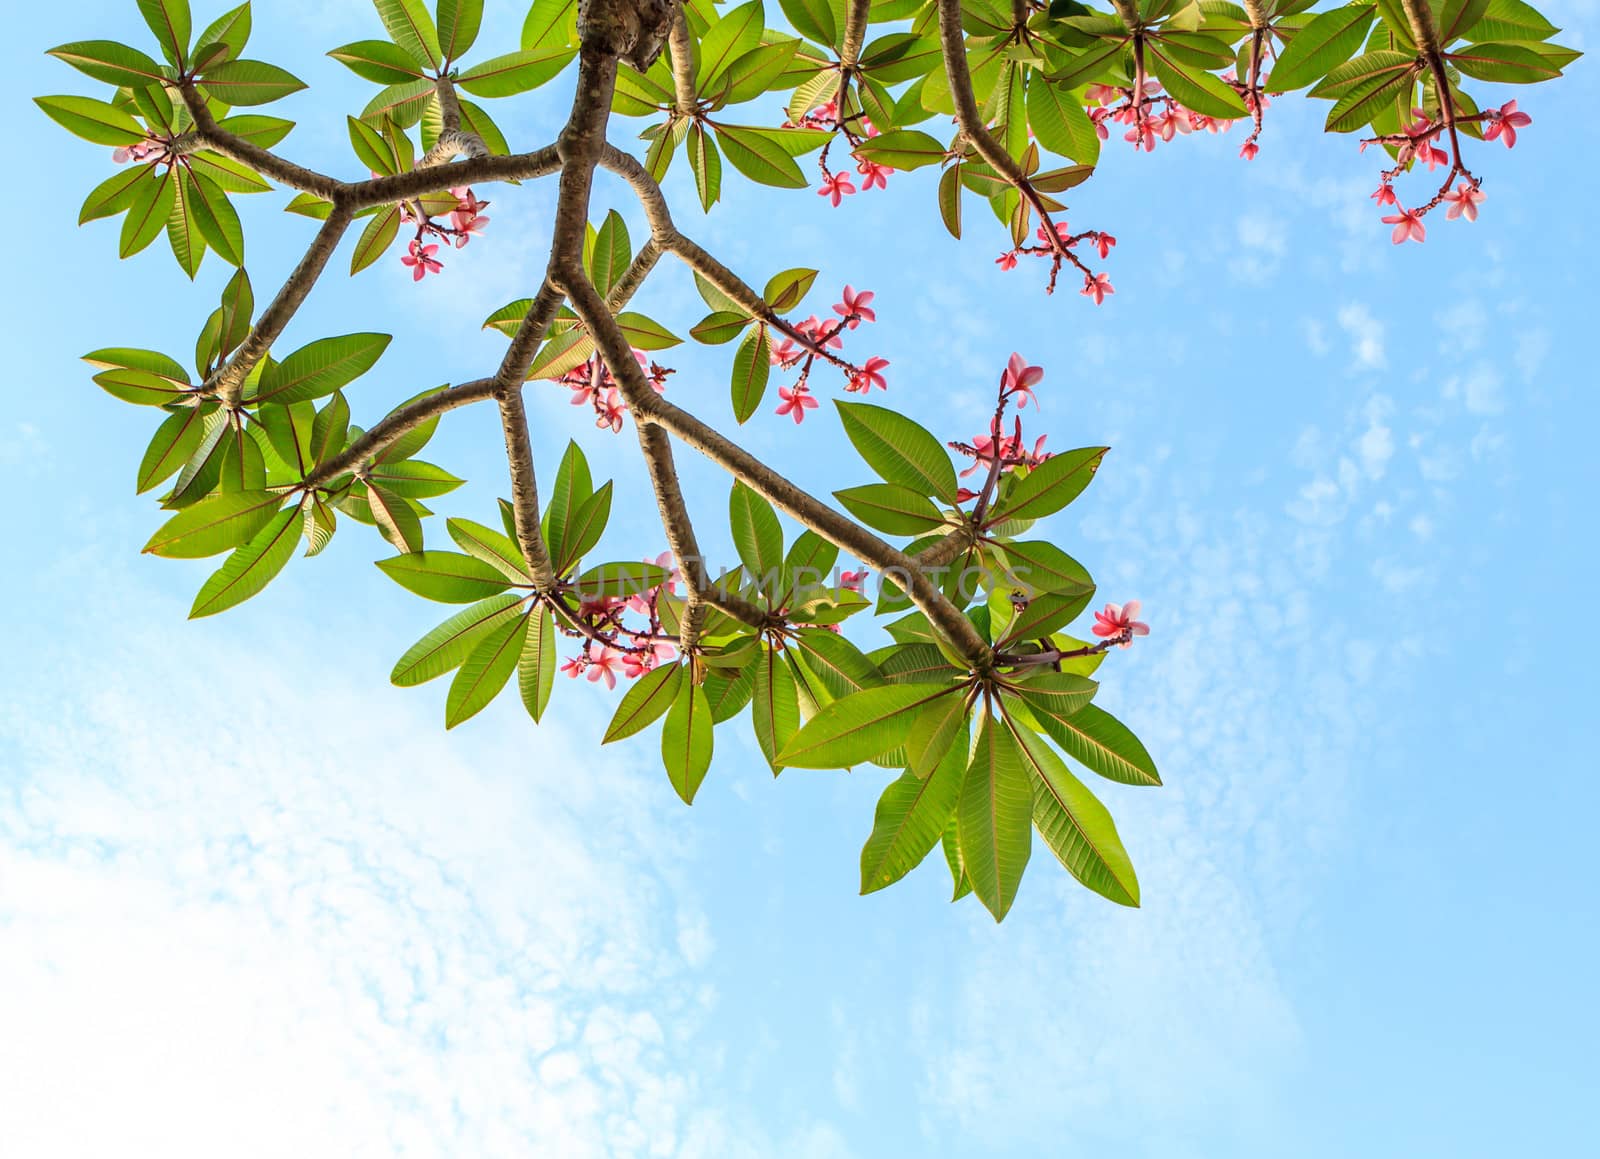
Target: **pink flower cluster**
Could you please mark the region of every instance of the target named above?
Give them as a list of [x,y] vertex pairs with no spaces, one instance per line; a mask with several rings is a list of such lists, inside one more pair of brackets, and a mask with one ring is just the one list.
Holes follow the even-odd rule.
[[[1479,179],[1472,175],[1458,156],[1454,157],[1436,144],[1451,127],[1442,121],[1434,122],[1423,109],[1413,109],[1414,121],[1400,134],[1363,140],[1360,148],[1377,143],[1395,148],[1395,165],[1381,173],[1379,188],[1371,196],[1380,207],[1394,207],[1395,213],[1381,217],[1383,223],[1394,227],[1390,238],[1396,246],[1407,241],[1425,242],[1426,228],[1422,219],[1438,205],[1448,205],[1445,219],[1475,221],[1484,198]],[[1420,161],[1431,171],[1441,165],[1449,166],[1444,184],[1431,200],[1408,210],[1401,205],[1393,185],[1396,178]],[[1473,116],[1457,116],[1456,123],[1476,121],[1484,125],[1484,140],[1503,140],[1507,148],[1515,147],[1517,130],[1533,123],[1530,115],[1518,111],[1516,99]],[[1451,189],[1451,181],[1459,175],[1464,178]]]
[[819,403],[810,390],[809,375],[817,357],[833,363],[846,373],[846,392],[865,393],[875,387],[886,391],[887,382],[883,372],[891,363],[882,357],[871,356],[859,367],[846,362],[832,352],[842,349],[844,332],[857,329],[861,323],[876,322],[876,314],[871,304],[876,293],[845,285],[839,301],[832,308],[836,318],[826,319],[814,315],[787,326],[788,333],[769,347],[769,363],[785,371],[799,369],[799,379],[791,386],[779,386],[780,402],[774,413],[791,418],[797,424],[803,422],[806,412],[817,408]]
[[[1137,98],[1133,89],[1100,84],[1092,85],[1086,90],[1086,99],[1093,102],[1086,110],[1101,140],[1110,139],[1109,122],[1130,125],[1123,139],[1146,152],[1152,152],[1158,142],[1171,142],[1178,136],[1198,132],[1218,133],[1228,131],[1235,122],[1197,113],[1180,105],[1173,97],[1161,93],[1162,85],[1154,80],[1145,80],[1142,93]],[[1268,106],[1266,96],[1247,92],[1229,73],[1222,79],[1241,91],[1247,107],[1253,111]],[[1245,156],[1251,160],[1257,151],[1251,141]],[[1152,113],[1150,109],[1158,107],[1160,111]]]
[[159,160],[168,154],[168,143],[152,139],[146,139],[127,146],[118,147],[113,150],[113,161],[119,165],[131,161],[142,162],[153,158]]
[[[571,404],[577,406],[589,405],[594,411],[596,427],[619,434],[628,406],[602,358],[597,354],[550,381],[572,390]],[[651,360],[645,352],[633,348],[633,354],[650,385],[659,394],[665,394],[667,376],[675,372]]]
[[[784,126],[815,129],[835,133],[843,133],[852,147],[879,134],[879,130],[864,116],[856,116],[857,127],[853,128],[840,119],[836,99],[820,106],[803,116],[798,122],[786,121]],[[828,167],[826,146],[818,163],[823,178],[817,194],[829,199],[832,206],[839,207],[844,197],[858,192],[857,186],[849,173],[842,171],[835,172]],[[887,188],[887,179],[894,169],[876,162],[853,153],[856,174],[861,178],[861,191]]]
[[1001,254],[994,262],[1002,271],[1009,271],[1017,267],[1019,256],[1026,254],[1052,259],[1054,269],[1059,267],[1063,255],[1084,273],[1084,284],[1080,294],[1092,298],[1096,305],[1102,305],[1106,296],[1116,293],[1107,273],[1093,273],[1073,253],[1074,247],[1085,241],[1105,260],[1118,240],[1107,232],[1093,230],[1074,234],[1065,220],[1053,221],[1053,231],[1040,224],[1035,231],[1036,245],[1018,247]]
[[463,248],[473,236],[481,236],[491,219],[480,212],[490,204],[486,201],[479,201],[470,187],[454,187],[449,191],[457,200],[456,207],[448,213],[448,225],[442,225],[431,215],[423,211],[420,219],[412,203],[403,203],[399,206],[401,223],[417,225],[416,235],[401,258],[402,264],[413,271],[413,281],[421,281],[428,274],[442,273],[443,264],[436,256],[440,244],[424,244],[423,238],[431,236],[450,241],[458,249]]
[[[577,628],[564,629],[585,639],[579,653],[561,664],[561,671],[570,678],[585,676],[591,682],[604,682],[609,689],[616,686],[618,674],[633,680],[677,656],[672,639],[663,633],[658,604],[662,592],[675,594],[680,576],[670,552],[663,552],[652,560],[644,560],[666,569],[669,577],[660,585],[628,597],[602,597],[580,603],[576,619]],[[623,615],[630,612],[645,618],[647,624],[637,629],[623,622]]]

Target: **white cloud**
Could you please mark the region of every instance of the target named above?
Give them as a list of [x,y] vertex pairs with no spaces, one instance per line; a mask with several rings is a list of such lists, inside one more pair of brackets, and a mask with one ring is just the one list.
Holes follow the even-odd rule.
[[1381,369],[1387,365],[1385,342],[1386,325],[1374,316],[1365,304],[1351,303],[1340,308],[1337,315],[1338,323],[1352,341],[1352,352],[1357,366],[1364,369]]
[[[757,1153],[793,1153],[714,1099],[702,1099],[699,1072],[684,1061],[715,997],[694,976],[713,950],[705,918],[682,883],[687,854],[668,795],[644,788],[654,767],[594,747],[582,707],[533,732],[513,700],[446,738],[436,719],[436,696],[379,688],[301,654],[281,676],[257,655],[196,630],[135,633],[115,609],[101,609],[100,638],[123,643],[100,663],[49,669],[0,715],[0,751],[7,752],[7,802],[0,817],[0,977],[0,1133],[8,1159],[70,1159],[99,1155],[252,1156],[666,1155],[692,1152],[695,1138],[739,1137]],[[842,1154],[823,1126],[805,1126],[802,1153]],[[168,604],[143,592],[129,602],[179,622]]]

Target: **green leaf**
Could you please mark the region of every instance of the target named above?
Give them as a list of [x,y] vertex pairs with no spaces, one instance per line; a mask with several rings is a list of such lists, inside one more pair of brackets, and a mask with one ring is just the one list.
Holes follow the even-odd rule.
[[[756,678],[756,667],[752,665],[741,670],[712,669],[703,684],[714,723],[722,723],[738,715],[752,701]],[[799,725],[797,719],[791,726],[791,731]]]
[[728,68],[725,77],[728,86],[721,99],[729,106],[748,102],[782,85],[781,79],[794,59],[800,44],[799,40],[786,39],[772,43],[760,45],[739,57]]
[[853,150],[856,156],[898,170],[912,170],[929,165],[941,163],[949,153],[946,146],[931,136],[918,130],[906,129],[894,129],[863,141]]
[[441,62],[438,32],[422,0],[374,0],[374,5],[391,39],[420,62],[436,69]]
[[791,599],[809,590],[825,585],[838,560],[839,548],[813,531],[802,531],[790,547],[784,559],[785,580]]
[[1139,906],[1139,888],[1134,871],[1111,817],[1101,802],[1074,776],[1044,740],[1025,730],[1012,730],[1011,735],[1033,787],[1032,819],[1046,843],[1075,879],[1108,899],[1133,908]]
[[382,208],[368,223],[359,238],[352,254],[350,273],[354,275],[377,261],[390,247],[398,235],[400,220],[400,208],[394,204]]
[[182,67],[185,59],[192,28],[190,11],[188,0],[138,0],[138,6],[142,16],[161,46],[166,59],[175,66]]
[[96,187],[86,199],[81,209],[78,221],[80,225],[115,215],[128,208],[137,197],[140,183],[150,179],[151,170],[150,166],[134,166],[116,173]]
[[171,477],[190,457],[200,445],[208,412],[204,407],[187,408],[169,415],[162,423],[153,437],[141,461],[137,474],[136,493],[143,494]]
[[868,894],[900,880],[931,852],[954,817],[966,770],[966,745],[952,745],[930,776],[918,777],[908,771],[886,788],[876,807],[873,829],[861,853],[861,894]]
[[1093,588],[1086,588],[1074,593],[1046,593],[1032,597],[1027,604],[1014,618],[1007,627],[1001,645],[1009,645],[1019,641],[1043,638],[1068,624],[1086,608],[1093,595]]
[[585,456],[576,442],[570,440],[558,468],[553,490],[543,520],[543,533],[553,558],[566,558],[565,544],[568,526],[575,514],[594,492],[591,475]]
[[129,145],[147,139],[147,134],[134,118],[122,110],[104,102],[84,97],[66,95],[33,98],[37,106],[56,122],[78,137],[96,144],[115,146]]
[[423,549],[423,534],[417,509],[413,502],[393,494],[375,483],[368,483],[365,496],[371,516],[384,538],[400,552],[417,552]]
[[1065,722],[1088,708],[1098,686],[1093,680],[1071,673],[1047,671],[1034,671],[1025,675],[1012,677],[1012,686],[1003,691],[1003,700],[1009,706],[1018,701],[1028,708],[1033,718],[1043,727],[1051,720]]
[[1008,519],[1039,519],[1062,509],[1080,494],[1088,486],[1109,448],[1090,446],[1054,455],[1029,471],[1026,477],[1014,487],[995,515]]
[[350,410],[347,402],[341,393],[336,392],[317,414],[312,426],[311,456],[313,461],[320,464],[344,450],[348,436]]
[[573,58],[571,49],[553,47],[536,49],[524,49],[488,60],[460,74],[456,81],[460,87],[477,96],[487,98],[500,98],[516,95],[536,88],[558,75]]
[[437,30],[441,56],[446,61],[454,61],[465,55],[477,38],[483,15],[483,0],[438,0],[437,11]]
[[686,804],[691,804],[709,768],[713,752],[713,722],[703,689],[692,681],[681,681],[677,696],[668,711],[662,734],[661,746],[663,762],[673,787]]
[[602,297],[606,296],[625,274],[632,257],[631,244],[625,222],[619,213],[611,209],[595,234],[593,245],[587,257],[586,263],[596,290]]
[[1084,587],[1093,587],[1092,579],[1082,565],[1053,544],[1041,541],[1007,542],[1002,549],[1005,555],[1005,582],[1031,596],[1050,591],[1074,592]]
[[682,667],[677,664],[666,664],[658,667],[638,678],[624,695],[602,740],[603,744],[627,738],[643,730],[665,713],[677,698],[684,675]]
[[235,550],[222,567],[207,580],[196,597],[190,613],[190,619],[212,615],[233,607],[260,592],[284,567],[293,553],[299,537],[301,516],[297,507],[292,506],[281,511],[249,541]]
[[954,883],[954,891],[951,899],[952,903],[959,900],[972,892],[971,884],[966,876],[959,849],[957,818],[951,817],[940,840]]
[[776,651],[764,647],[754,666],[754,688],[751,702],[753,727],[760,749],[775,775],[779,771],[778,753],[791,741],[799,727],[799,712],[796,684],[792,673]]
[[731,533],[740,558],[752,580],[767,594],[775,596],[782,584],[783,566],[783,533],[777,517],[768,501],[741,481],[736,481],[730,495],[730,511]]
[[623,311],[614,316],[617,324],[631,345],[639,350],[650,351],[665,349],[681,344],[682,340],[653,319],[634,311]]
[[1250,115],[1242,99],[1232,87],[1207,70],[1182,64],[1160,40],[1153,40],[1147,44],[1147,61],[1152,73],[1175,99],[1185,107],[1203,115],[1227,119],[1243,118]]
[[314,404],[304,402],[284,406],[268,406],[259,409],[256,415],[257,424],[264,433],[276,457],[296,481],[303,479],[316,464],[310,452],[315,410]]
[[404,687],[419,685],[459,666],[487,633],[516,616],[522,597],[505,593],[477,603],[455,614],[429,632],[401,657],[391,674],[392,683]]
[[234,59],[242,52],[249,38],[252,28],[251,12],[248,0],[214,20],[196,39],[194,56],[196,60],[205,60],[210,57],[215,46],[222,45],[228,50],[224,59]]
[[101,372],[93,377],[94,382],[119,400],[136,405],[164,406],[191,397],[193,392],[187,387],[176,384],[169,378],[138,369],[116,368]]
[[958,487],[955,473],[947,452],[934,436],[918,424],[895,411],[869,404],[836,401],[848,437],[866,463],[886,481],[953,504]]
[[557,573],[564,573],[574,566],[598,543],[609,521],[613,490],[612,482],[607,481],[575,511],[563,537],[562,553],[557,560]]
[[817,677],[833,697],[841,697],[884,684],[884,677],[874,664],[847,639],[824,628],[800,628],[796,633],[795,640],[807,669]]
[[162,67],[139,50],[112,41],[94,40],[68,43],[49,50],[47,54],[65,62],[92,78],[117,86],[141,88],[164,79]]
[[1472,38],[1490,41],[1543,41],[1560,31],[1540,13],[1522,0],[1490,0],[1483,17],[1471,30]]
[[209,96],[233,106],[253,106],[272,102],[306,88],[305,84],[287,71],[268,63],[250,60],[235,60],[225,62],[209,70],[200,83]]
[[176,199],[177,183],[172,169],[168,169],[160,178],[140,184],[128,209],[119,239],[119,256],[125,259],[143,250],[161,233],[171,215]]
[[954,691],[950,686],[914,684],[891,684],[864,690],[838,699],[820,710],[778,754],[777,763],[786,767],[826,769],[842,768],[870,760],[904,744],[916,714],[914,710]]
[[962,786],[956,812],[958,841],[964,873],[981,901],[998,922],[1003,919],[1013,902],[1031,852],[1032,789],[1017,740],[1000,720],[985,714]]
[[1127,785],[1149,786],[1162,784],[1149,752],[1133,733],[1113,716],[1094,705],[1089,705],[1066,717],[1053,715],[1024,696],[1039,723],[1053,740],[1069,755],[1089,769],[1110,780]]
[[719,311],[710,314],[690,329],[690,335],[703,344],[723,344],[738,336],[751,322],[751,318],[742,312],[726,311]]
[[528,616],[519,616],[492,628],[475,644],[453,679],[446,698],[446,728],[452,728],[479,712],[499,694],[516,668],[523,651],[529,623]]
[[842,31],[839,27],[833,6],[826,0],[780,0],[780,6],[794,29],[802,35],[822,45],[838,47]]
[[1052,84],[1041,77],[1035,75],[1028,83],[1026,102],[1028,121],[1034,136],[1043,147],[1058,154],[1086,164],[1094,164],[1099,157],[1100,143],[1096,129],[1072,91]]
[[538,48],[559,45],[575,48],[577,44],[576,23],[577,0],[534,0],[522,29],[521,48]]
[[377,566],[404,588],[428,599],[448,603],[472,603],[503,593],[509,581],[503,570],[470,555],[445,551],[424,551],[404,554],[377,561]]
[[384,85],[404,84],[424,76],[420,67],[412,55],[389,41],[363,40],[329,51],[327,55],[341,62],[362,78]]
[[701,39],[697,88],[700,93],[711,93],[717,80],[727,73],[734,61],[759,45],[764,25],[764,12],[761,0],[752,0],[720,15],[720,19],[709,28]]
[[1308,25],[1296,32],[1279,54],[1268,81],[1274,91],[1287,91],[1311,85],[1324,77],[1334,68],[1347,61],[1361,48],[1374,19],[1374,7],[1369,4],[1350,4],[1317,14]]
[[757,327],[741,342],[734,359],[731,384],[732,403],[736,420],[743,425],[759,408],[769,381],[770,371],[770,356],[765,327]]
[[211,495],[178,512],[153,534],[141,551],[167,558],[192,559],[216,555],[248,543],[270,523],[282,504],[283,496],[263,491],[248,492],[236,491]]
[[541,720],[550,700],[557,666],[556,633],[549,607],[541,606],[536,613],[530,612],[528,618],[528,629],[518,667],[519,690],[525,707],[535,724]]
[[317,340],[302,347],[264,373],[255,399],[257,403],[271,402],[282,404],[325,396],[347,385],[372,367],[390,343],[392,336],[375,333],[358,333]]
[[203,174],[193,173],[185,186],[197,229],[204,240],[223,260],[236,267],[242,267],[244,262],[244,240],[242,224],[237,213],[223,190]]
[[688,141],[688,153],[697,191],[703,210],[709,212],[710,207],[720,198],[721,172],[720,156],[711,135],[701,128],[698,123],[690,126]]
[[439,466],[418,460],[384,461],[375,463],[369,472],[369,479],[391,493],[409,499],[426,499],[446,494],[460,487],[464,481]]
[[1524,45],[1482,42],[1448,53],[1446,59],[1467,76],[1491,82],[1521,84],[1535,83],[1561,76],[1561,70],[1538,53]]
[[760,184],[781,188],[805,188],[810,182],[793,158],[783,147],[759,130],[743,127],[718,124],[715,129],[723,152],[736,169],[746,177]]
[[918,535],[942,526],[945,521],[943,515],[933,503],[919,492],[906,487],[886,483],[868,485],[835,491],[834,495],[857,519],[878,530],[897,535]]
[[373,97],[363,109],[360,117],[375,124],[382,124],[391,119],[403,128],[409,128],[420,121],[426,108],[438,99],[435,81],[426,78],[386,87]]
[[665,583],[670,575],[667,569],[652,563],[629,561],[619,561],[599,565],[583,573],[575,581],[575,592],[581,600],[594,600],[602,597],[623,598],[645,594]]
[[[959,770],[965,771],[968,749],[966,738],[970,706],[965,696],[952,696],[934,702],[921,709],[912,724],[905,745],[907,774],[926,780],[953,752]],[[963,738],[960,746],[955,743],[958,737]],[[959,789],[959,772],[955,783]]]
[[818,274],[818,270],[807,268],[794,268],[780,272],[769,279],[763,291],[762,297],[775,312],[784,313],[796,308],[809,292]]

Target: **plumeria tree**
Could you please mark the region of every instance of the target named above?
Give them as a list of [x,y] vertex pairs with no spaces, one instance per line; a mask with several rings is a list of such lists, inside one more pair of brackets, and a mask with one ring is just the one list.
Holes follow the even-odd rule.
[[[1104,604],[1081,639],[1071,630],[1095,600],[1090,573],[1043,529],[1090,484],[1107,448],[1051,449],[1031,421],[1044,370],[1019,354],[998,369],[987,430],[933,433],[869,396],[889,390],[892,368],[862,344],[875,320],[873,291],[850,286],[809,314],[817,270],[790,267],[756,288],[693,240],[659,184],[681,152],[705,212],[729,179],[817,193],[841,209],[895,180],[928,185],[931,227],[983,236],[1003,269],[1035,269],[1046,293],[1065,283],[1099,306],[1111,295],[1112,222],[1069,228],[1062,200],[1116,143],[1136,155],[1196,133],[1237,133],[1245,162],[1268,149],[1271,101],[1299,89],[1330,105],[1326,127],[1380,157],[1374,201],[1395,242],[1424,241],[1432,211],[1473,222],[1485,198],[1479,165],[1533,123],[1501,86],[1549,81],[1577,57],[1523,0],[1361,0],[1313,12],[1314,0],[1113,0],[1106,11],[1069,0],[757,0],[533,0],[518,43],[479,49],[482,0],[374,0],[373,37],[330,51],[376,91],[347,124],[352,157],[337,175],[310,169],[279,150],[293,124],[255,110],[304,87],[289,70],[247,56],[252,16],[247,2],[196,31],[187,0],[136,0],[148,32],[61,45],[52,54],[110,90],[37,99],[51,119],[105,151],[109,176],[87,196],[79,221],[121,217],[118,256],[129,259],[162,237],[191,279],[208,252],[235,270],[200,332],[192,365],[141,347],[106,347],[85,356],[107,393],[158,412],[136,479],[166,512],[145,550],[177,559],[227,555],[194,600],[193,616],[217,614],[262,591],[298,550],[318,554],[344,518],[373,527],[393,550],[378,567],[421,598],[462,606],[401,656],[391,678],[406,687],[447,676],[446,726],[471,718],[512,683],[537,723],[563,674],[626,689],[602,741],[622,741],[660,722],[660,755],[673,790],[692,803],[712,760],[716,728],[746,714],[771,771],[878,766],[891,771],[861,858],[863,893],[894,883],[941,845],[956,888],[1004,918],[1038,836],[1080,882],[1118,903],[1138,905],[1140,887],[1111,817],[1074,768],[1132,787],[1160,784],[1153,760],[1131,730],[1093,703],[1102,661],[1147,633],[1137,601]],[[385,353],[387,334],[336,334],[284,351],[278,341],[344,247],[352,275],[370,268],[432,288],[459,247],[493,243],[491,204],[547,177],[558,183],[548,261],[528,292],[485,320],[510,343],[490,373],[419,393],[358,427],[351,404],[374,405],[358,381]],[[536,447],[523,402],[530,383],[563,387],[602,429],[636,438],[658,509],[665,550],[644,561],[607,559],[601,549],[614,497],[577,448]],[[450,518],[425,546],[426,505],[462,480],[420,456],[446,413],[479,403],[499,411],[510,495],[481,519]],[[819,394],[835,388],[834,417],[874,480],[814,496],[728,437],[730,424],[825,421]],[[277,190],[309,222],[306,252],[271,299],[256,302],[236,198]],[[724,468],[733,481],[726,515],[739,566],[714,569],[705,559],[674,461],[685,448]],[[555,141],[509,141],[487,106],[550,84],[570,93],[570,114]],[[690,267],[708,313],[659,322],[627,307],[664,258]],[[676,325],[698,343],[734,345],[729,405],[670,376]],[[618,212],[593,204],[600,169],[631,188],[650,230],[637,247]]]

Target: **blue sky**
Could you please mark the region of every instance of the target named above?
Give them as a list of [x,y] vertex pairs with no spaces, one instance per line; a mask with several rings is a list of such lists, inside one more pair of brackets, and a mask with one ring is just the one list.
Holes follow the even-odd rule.
[[[91,88],[40,52],[68,39],[139,34],[131,1],[34,8],[18,25],[4,85],[31,177],[5,292],[11,374],[0,459],[10,482],[12,563],[0,576],[8,654],[0,675],[0,1087],[0,1131],[8,1157],[252,1155],[1467,1155],[1583,1150],[1600,1018],[1583,982],[1596,951],[1592,674],[1596,399],[1593,384],[1592,69],[1517,95],[1535,120],[1514,151],[1476,150],[1488,197],[1477,224],[1431,222],[1427,245],[1394,248],[1369,201],[1376,167],[1297,98],[1274,107],[1259,161],[1238,163],[1234,138],[1187,140],[1147,156],[1111,149],[1068,217],[1118,235],[1107,306],[1042,291],[1037,270],[997,271],[1000,229],[980,222],[958,246],[936,224],[931,177],[908,174],[841,207],[728,181],[728,202],[704,220],[675,171],[681,225],[754,281],[793,264],[821,267],[820,298],[846,282],[876,290],[880,321],[859,344],[892,360],[890,402],[951,438],[981,430],[992,380],[1013,348],[1048,368],[1040,393],[1052,446],[1113,445],[1094,487],[1051,527],[1113,599],[1142,598],[1153,635],[1107,662],[1103,700],[1145,737],[1167,781],[1157,792],[1104,787],[1143,884],[1142,910],[1108,906],[1038,859],[1006,924],[948,898],[948,874],[933,862],[890,891],[856,898],[856,861],[882,778],[792,771],[773,783],[746,731],[728,731],[694,810],[683,809],[661,774],[652,738],[598,750],[609,702],[589,686],[560,685],[552,719],[535,731],[512,697],[446,736],[440,687],[389,687],[392,660],[439,616],[371,567],[387,550],[354,525],[235,613],[190,624],[183,615],[206,569],[138,555],[159,514],[131,492],[150,417],[99,393],[76,358],[108,343],[186,352],[226,273],[212,257],[192,287],[158,249],[119,265],[112,225],[72,226],[82,195],[110,169],[106,151],[65,138],[24,100]],[[330,276],[285,342],[372,328],[397,335],[387,358],[351,392],[358,422],[427,386],[480,376],[502,347],[476,324],[532,287],[547,240],[548,184],[494,191],[491,232],[421,288],[390,258],[355,281]],[[263,0],[252,54],[289,66],[313,87],[285,104],[295,155],[349,170],[342,119],[366,94],[320,51],[376,32],[366,5]],[[819,489],[866,481],[824,409],[799,430],[766,413],[738,434],[743,443]],[[449,417],[431,455],[472,481],[439,508],[483,519],[505,487],[493,415]],[[569,435],[634,495],[645,485],[631,440],[588,429],[562,390],[532,385],[543,479]],[[249,265],[259,295],[279,281],[310,232],[267,194],[250,204]],[[728,349],[670,351],[678,402],[724,420]],[[701,314],[683,271],[666,269],[638,301],[680,333]],[[660,541],[647,502],[621,504],[607,542],[625,559]],[[680,456],[713,555],[727,480]],[[561,122],[553,91],[503,119],[514,140],[542,144]],[[1568,44],[1588,48],[1598,12],[1591,3],[1547,6]],[[491,3],[488,36],[515,37],[517,5]],[[601,188],[643,236],[624,193]]]

